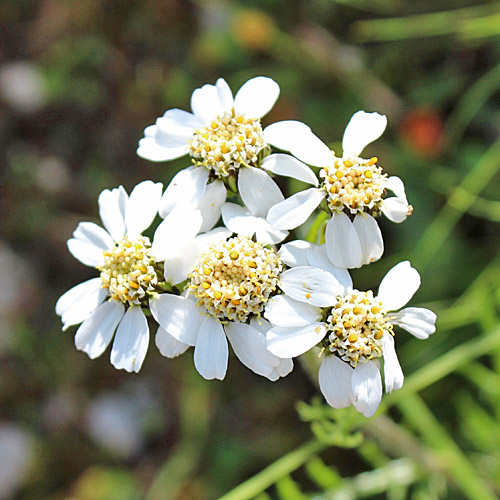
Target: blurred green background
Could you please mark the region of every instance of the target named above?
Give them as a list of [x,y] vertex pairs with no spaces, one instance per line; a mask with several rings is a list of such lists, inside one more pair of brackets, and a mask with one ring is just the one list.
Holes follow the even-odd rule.
[[[494,499],[500,495],[500,257],[500,177],[500,2],[441,0],[253,0],[249,1],[117,0],[0,0],[0,499],[150,500],[235,499],[284,500],[374,498],[405,499]],[[422,286],[412,302],[438,312],[438,332],[424,343],[401,332],[395,340],[406,380],[404,388],[384,398],[381,411],[369,421],[353,411],[334,411],[325,407],[306,369],[298,361],[292,374],[275,384],[257,376],[231,358],[225,382],[205,382],[194,370],[191,351],[174,361],[161,357],[152,340],[144,366],[137,376],[113,369],[106,354],[93,362],[73,346],[74,327],[63,333],[53,305],[62,292],[96,274],[72,258],[65,245],[79,221],[98,221],[97,197],[101,190],[122,184],[128,191],[144,178],[166,183],[189,163],[186,159],[158,165],[137,158],[135,150],[144,128],[171,107],[188,108],[192,90],[223,76],[235,92],[251,76],[268,75],[280,83],[281,96],[263,124],[285,119],[303,120],[326,142],[337,149],[349,117],[359,109],[387,114],[390,123],[383,137],[367,149],[367,156],[376,155],[386,171],[403,179],[415,213],[401,226],[380,220],[387,248],[383,260],[352,273],[357,289],[374,288],[394,263],[408,258],[422,275]],[[302,189],[303,185],[281,183],[286,192]]]

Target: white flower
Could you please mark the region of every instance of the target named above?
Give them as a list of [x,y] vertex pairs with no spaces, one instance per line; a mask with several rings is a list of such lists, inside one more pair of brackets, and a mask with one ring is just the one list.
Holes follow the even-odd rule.
[[[334,265],[344,268],[356,268],[377,260],[382,256],[384,247],[381,232],[374,217],[382,213],[393,222],[401,223],[413,211],[407,201],[403,183],[397,176],[388,177],[377,164],[378,158],[363,159],[359,155],[368,144],[380,137],[387,125],[387,119],[384,115],[360,111],[354,114],[346,128],[343,139],[343,156],[339,159],[305,124],[295,121],[284,121],[270,125],[264,131],[265,140],[276,147],[290,152],[300,160],[314,166],[321,167],[322,185],[298,193],[272,208],[266,218],[275,227],[282,230],[292,229],[304,223],[325,197],[331,217],[326,226],[325,234],[328,256]],[[384,199],[386,190],[392,191],[396,196]]]
[[[238,182],[251,186],[256,179],[258,168],[281,175],[294,177],[314,184],[317,180],[309,168],[288,155],[280,154],[266,157],[270,149],[268,144],[264,141],[260,119],[271,109],[279,95],[279,85],[271,79],[266,77],[256,77],[246,82],[239,90],[234,98],[228,85],[222,77],[213,85],[207,84],[193,92],[191,99],[192,113],[177,109],[169,110],[152,125],[145,129],[145,137],[140,140],[137,155],[152,161],[166,161],[188,155],[192,158],[193,165],[177,174],[165,192],[159,211],[163,218],[178,203],[190,203],[207,217],[206,208],[211,209],[211,223],[204,221],[203,231],[211,229],[220,215],[220,209],[226,198],[226,189],[224,182],[234,181],[239,172],[245,172],[245,179]],[[207,190],[213,191],[205,198]]]
[[275,251],[246,237],[233,237],[228,239],[230,231],[222,229],[199,236],[193,246],[197,248],[199,256],[189,275],[189,291],[183,297],[164,293],[150,301],[151,312],[160,325],[156,338],[157,345],[164,356],[173,357],[179,355],[190,346],[194,346],[194,362],[197,370],[206,379],[223,379],[226,373],[229,353],[228,340],[240,361],[256,373],[274,381],[290,372],[293,366],[291,359],[282,359],[267,351],[265,333],[271,325],[260,317],[268,298],[277,290],[278,278],[282,268],[281,260]]
[[[346,275],[338,275],[310,266],[293,267],[280,275],[280,287],[285,294],[274,296],[266,307],[264,316],[274,325],[266,334],[269,352],[281,357],[296,357],[317,345],[321,345],[324,356],[319,372],[319,386],[326,400],[333,408],[343,408],[353,404],[358,411],[369,417],[377,411],[382,395],[382,387],[379,364],[379,358],[384,357],[385,389],[387,393],[402,386],[404,378],[394,347],[394,325],[398,325],[420,339],[425,339],[435,331],[436,315],[428,309],[411,307],[393,313],[409,301],[420,285],[420,277],[407,261],[398,264],[389,271],[381,282],[378,295],[374,297],[372,291],[364,292],[353,289],[350,283],[341,284]],[[312,247],[296,243],[280,254],[283,260],[291,265],[305,258]]]
[[161,283],[177,284],[183,278],[184,268],[191,265],[187,248],[198,233],[202,224],[200,212],[180,207],[175,210],[160,224],[155,233],[153,243],[140,233],[149,227],[156,215],[162,192],[162,184],[145,181],[135,186],[129,197],[122,186],[111,191],[105,190],[99,195],[99,210],[104,229],[91,222],[80,223],[68,243],[68,247],[73,256],[86,265],[97,268],[101,277],[91,279],[74,287],[59,298],[56,305],[56,313],[61,316],[64,331],[70,326],[82,323],[76,332],[75,341],[77,349],[85,351],[92,360],[101,355],[110,343],[116,330],[110,361],[116,368],[139,372],[149,345],[149,329],[142,307],[147,307],[150,296],[162,291]]

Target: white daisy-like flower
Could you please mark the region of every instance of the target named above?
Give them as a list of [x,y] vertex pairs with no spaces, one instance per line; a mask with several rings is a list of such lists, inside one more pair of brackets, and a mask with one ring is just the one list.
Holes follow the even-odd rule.
[[[384,115],[359,111],[353,115],[345,130],[342,145],[344,154],[340,159],[305,124],[295,121],[283,121],[268,126],[264,131],[265,140],[276,147],[291,152],[297,159],[320,168],[321,185],[298,193],[272,208],[266,218],[275,227],[282,230],[292,229],[304,223],[325,197],[331,217],[326,226],[325,238],[329,257],[334,265],[344,268],[356,268],[377,260],[382,256],[384,247],[381,233],[375,218],[382,213],[393,222],[400,223],[413,211],[407,200],[403,183],[400,178],[394,176],[388,177],[378,165],[378,158],[363,159],[359,155],[367,145],[380,137],[386,128],[387,119]],[[392,191],[396,196],[385,198],[387,190]]]
[[[192,113],[177,109],[169,110],[152,125],[145,129],[145,137],[140,140],[137,155],[152,161],[167,161],[187,155],[191,157],[193,165],[177,174],[165,192],[159,211],[163,218],[178,202],[189,203],[201,210],[205,217],[216,221],[220,215],[220,209],[226,198],[225,182],[234,190],[236,177],[239,185],[244,184],[250,189],[257,176],[258,168],[277,174],[294,177],[315,184],[317,180],[309,168],[289,155],[280,154],[268,156],[271,147],[264,139],[260,119],[271,109],[279,95],[279,85],[270,78],[261,76],[249,80],[241,87],[234,98],[228,85],[222,77],[213,85],[207,84],[193,92],[191,99]],[[204,221],[204,230],[210,229],[210,223]],[[211,209],[211,217],[206,216],[206,208]],[[212,190],[209,196],[205,197],[207,190]]]
[[[385,389],[387,393],[402,386],[404,378],[394,347],[394,326],[398,325],[420,339],[425,339],[435,331],[436,315],[428,309],[411,307],[400,310],[411,298],[420,285],[420,277],[417,271],[406,261],[398,264],[389,271],[381,282],[377,297],[370,291],[366,292],[355,290],[350,283],[340,284],[345,276],[336,276],[330,272],[309,266],[293,267],[280,275],[280,287],[285,294],[274,296],[267,304],[264,315],[274,326],[266,333],[269,352],[281,357],[293,357],[301,355],[315,346],[320,346],[323,358],[319,371],[319,386],[326,400],[333,408],[343,408],[352,405],[368,418],[375,413],[381,401],[382,389],[379,360],[383,357]],[[304,261],[312,247],[295,245],[282,253],[282,258],[290,263]]]
[[85,351],[92,360],[101,355],[110,343],[115,333],[110,362],[117,368],[138,372],[142,365],[149,345],[149,328],[142,307],[148,307],[150,298],[163,290],[163,285],[180,283],[179,274],[183,279],[183,267],[190,266],[188,248],[203,224],[200,212],[181,207],[173,211],[157,228],[152,242],[141,233],[150,226],[156,216],[162,193],[162,184],[145,181],[135,186],[129,197],[122,186],[112,190],[104,190],[99,197],[99,211],[105,230],[92,222],[80,223],[68,243],[68,247],[73,256],[85,265],[96,268],[100,273],[100,277],[91,279],[74,287],[60,297],[56,304],[56,313],[61,316],[64,330],[73,325],[82,323],[76,332],[75,341],[77,349]]
[[190,346],[194,346],[194,361],[196,369],[206,379],[224,379],[227,369],[229,352],[228,341],[241,362],[256,373],[273,381],[288,374],[293,368],[292,359],[282,359],[267,350],[265,333],[272,326],[260,316],[270,296],[277,291],[279,276],[283,267],[280,258],[274,250],[244,236],[230,237],[231,231],[219,229],[198,237],[193,247],[199,254],[189,276],[188,292],[183,297],[163,293],[150,301],[151,312],[160,325],[156,338],[157,345],[164,356],[173,357],[179,355]]

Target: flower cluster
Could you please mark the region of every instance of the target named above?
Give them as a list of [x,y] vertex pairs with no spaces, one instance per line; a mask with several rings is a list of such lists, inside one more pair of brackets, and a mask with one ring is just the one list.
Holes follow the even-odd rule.
[[[177,173],[164,191],[161,183],[142,181],[128,195],[122,187],[102,191],[98,201],[103,228],[90,222],[80,223],[68,243],[69,251],[83,264],[95,268],[99,275],[67,291],[56,303],[56,313],[61,316],[64,330],[79,323],[75,338],[76,347],[93,359],[101,355],[112,341],[111,362],[116,368],[139,372],[145,358],[150,339],[148,314],[158,323],[155,340],[160,353],[167,357],[177,357],[193,346],[195,368],[206,379],[224,379],[228,367],[229,345],[240,362],[256,373],[274,381],[293,371],[293,358],[313,349],[320,355],[319,386],[327,402],[334,408],[353,406],[367,417],[375,414],[382,396],[381,360],[386,393],[402,387],[404,377],[395,350],[396,326],[423,340],[435,331],[436,315],[425,308],[404,307],[421,284],[419,274],[407,261],[399,263],[384,276],[377,293],[354,289],[348,270],[379,260],[384,252],[382,234],[376,219],[382,215],[399,224],[412,212],[401,180],[384,172],[377,157],[361,158],[362,149],[381,136],[388,122],[383,114],[355,112],[344,133],[340,158],[303,123],[283,120],[263,128],[261,119],[277,101],[280,86],[268,77],[256,77],[245,83],[234,96],[223,78],[192,92],[191,113],[178,109],[169,110],[146,130],[136,153],[143,158],[157,163],[189,155],[191,165]],[[326,223],[315,238],[321,245],[299,240],[283,242],[319,209],[326,214]],[[291,177],[313,186],[286,198],[273,177]],[[158,216],[162,219],[149,237],[143,234]]]

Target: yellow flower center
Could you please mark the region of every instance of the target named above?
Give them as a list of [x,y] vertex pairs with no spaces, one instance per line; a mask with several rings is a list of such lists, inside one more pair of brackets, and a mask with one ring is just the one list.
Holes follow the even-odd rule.
[[241,167],[259,166],[259,154],[266,146],[262,134],[262,128],[259,119],[250,119],[235,113],[234,108],[232,111],[216,117],[208,126],[194,131],[194,137],[190,142],[190,154],[193,158],[196,165],[202,166],[214,172],[217,177],[226,177]]
[[112,300],[118,300],[126,304],[140,304],[147,291],[153,290],[154,286],[159,281],[154,266],[155,261],[150,252],[151,244],[148,238],[144,236],[131,240],[126,236],[116,243],[112,249],[103,251],[105,264],[98,268],[102,282],[102,286],[108,290],[109,295]]
[[352,214],[359,212],[367,212],[373,215],[379,215],[385,188],[385,180],[388,174],[384,174],[382,168],[377,166],[378,158],[374,157],[368,160],[360,158],[336,159],[333,167],[324,167],[320,172],[327,194],[327,199],[330,210],[339,211],[346,209]]
[[222,322],[233,321],[245,322],[252,315],[260,315],[271,294],[277,289],[278,278],[283,266],[280,258],[275,252],[246,237],[235,237],[228,240],[214,244],[201,258],[199,263],[194,269],[190,276],[191,281],[190,287],[197,299],[197,304],[203,313],[212,316]]
[[354,290],[347,295],[338,298],[327,319],[327,330],[329,334],[327,338],[329,343],[328,348],[331,352],[337,354],[341,359],[355,367],[359,362],[363,363],[382,355],[381,340],[384,334],[393,334],[393,325],[389,322],[382,302],[373,297],[373,291],[363,292]]

